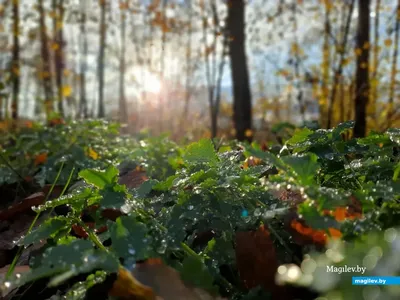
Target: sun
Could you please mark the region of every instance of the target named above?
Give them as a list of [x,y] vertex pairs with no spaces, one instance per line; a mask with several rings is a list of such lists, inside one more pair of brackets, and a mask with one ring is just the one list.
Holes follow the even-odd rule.
[[144,89],[148,92],[156,94],[160,92],[162,86],[160,81],[155,75],[151,74],[147,74],[146,79],[144,85]]

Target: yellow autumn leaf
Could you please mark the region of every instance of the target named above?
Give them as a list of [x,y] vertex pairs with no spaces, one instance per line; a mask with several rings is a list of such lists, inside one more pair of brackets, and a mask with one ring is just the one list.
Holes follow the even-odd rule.
[[372,78],[374,79],[371,79],[370,84],[372,88],[374,88],[378,86],[379,82],[376,78]]
[[386,47],[390,47],[392,44],[392,40],[389,38],[384,40],[384,44]]
[[62,89],[62,93],[63,97],[69,97],[71,95],[72,91],[72,90],[71,86],[67,85],[65,86],[63,86]]
[[59,20],[57,20],[56,25],[56,29],[59,30],[63,28],[63,22]]
[[49,17],[53,19],[57,17],[57,13],[54,11],[52,11],[48,13]]
[[20,69],[17,67],[13,67],[12,70],[13,74],[17,76],[20,76]]
[[343,61],[343,66],[347,66],[350,62],[351,60],[347,57],[348,58],[344,58]]
[[354,51],[357,56],[360,56],[362,53],[362,49],[358,48],[357,47]]
[[53,43],[51,46],[52,50],[56,51],[60,48],[58,43]]
[[245,136],[248,137],[252,137],[253,135],[253,131],[251,129],[247,129],[245,132]]
[[88,151],[88,156],[92,158],[93,160],[97,160],[99,156],[98,153],[91,148],[89,148]]

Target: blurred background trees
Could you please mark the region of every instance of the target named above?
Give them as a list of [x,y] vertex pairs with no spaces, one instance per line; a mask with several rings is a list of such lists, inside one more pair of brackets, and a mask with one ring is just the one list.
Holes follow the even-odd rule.
[[356,120],[355,135],[362,136],[371,130],[380,131],[400,125],[400,104],[398,86],[399,1],[383,0],[242,0],[238,1],[208,0],[0,0],[0,115],[2,127],[13,119],[85,118],[94,117],[116,119],[127,124],[127,130],[134,132],[146,129],[153,133],[170,132],[174,137],[227,136],[241,139],[264,138],[275,124],[283,122],[298,124],[316,122],[324,129],[350,119]]

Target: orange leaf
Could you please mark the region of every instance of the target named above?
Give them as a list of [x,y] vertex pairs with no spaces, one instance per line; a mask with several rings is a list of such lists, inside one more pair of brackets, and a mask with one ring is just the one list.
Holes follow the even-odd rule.
[[132,275],[129,271],[124,268],[120,268],[118,274],[117,280],[114,283],[109,293],[110,296],[115,297],[127,298],[132,299],[151,300],[155,300],[156,297],[152,289],[142,284],[137,280]]
[[34,162],[35,166],[45,163],[47,160],[47,156],[48,156],[46,152],[44,152],[40,154],[35,157],[35,161]]
[[334,214],[335,219],[340,222],[340,221],[344,221],[346,219],[347,209],[343,207],[337,207],[333,214]]
[[26,121],[25,123],[25,127],[28,128],[33,128],[33,122],[31,121]]
[[331,237],[334,238],[341,238],[342,234],[338,229],[333,228],[329,228],[328,230],[330,234]]
[[326,233],[322,231],[315,231],[317,232],[313,233],[312,237],[314,242],[318,243],[319,244],[325,244],[326,242]]

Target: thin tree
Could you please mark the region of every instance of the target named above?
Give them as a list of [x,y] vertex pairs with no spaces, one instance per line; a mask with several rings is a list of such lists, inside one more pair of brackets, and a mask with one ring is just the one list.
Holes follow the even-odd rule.
[[395,31],[394,46],[392,60],[391,78],[389,94],[389,99],[388,103],[389,105],[388,122],[387,127],[391,127],[393,119],[395,115],[394,101],[396,84],[397,65],[398,61],[398,51],[400,24],[400,0],[398,0],[396,11],[396,19],[394,31]]
[[251,132],[252,128],[252,105],[248,71],[247,64],[247,60],[245,50],[245,5],[244,0],[228,0],[228,17],[229,43],[229,51],[230,59],[234,101],[233,108],[233,118],[236,134],[236,138],[239,140],[251,140],[252,138]]
[[38,0],[39,18],[40,29],[41,45],[41,52],[42,68],[40,76],[43,85],[45,97],[45,111],[48,118],[54,110],[53,103],[54,99],[53,96],[52,81],[51,70],[50,55],[48,45],[48,40],[45,21],[45,13],[43,5],[43,0]]
[[187,3],[189,11],[188,12],[189,17],[188,22],[188,26],[186,52],[186,65],[185,92],[184,107],[182,116],[181,121],[181,126],[184,125],[188,115],[189,109],[189,105],[191,94],[191,80],[190,76],[192,69],[192,51],[193,21],[193,10],[192,1],[188,0]]
[[329,93],[329,87],[330,71],[331,59],[330,45],[329,41],[331,33],[330,13],[331,11],[332,5],[329,1],[325,1],[325,14],[324,31],[323,54],[322,69],[321,92],[322,101],[320,101],[319,109],[320,113],[320,125],[323,126],[324,117],[326,116],[327,110],[326,112]]
[[377,73],[379,61],[378,59],[379,49],[379,41],[380,13],[381,0],[376,0],[375,12],[374,33],[374,43],[373,48],[372,74],[370,79],[371,85],[370,101],[369,105],[371,109],[370,108],[370,112],[374,120],[376,119],[376,105],[378,94],[378,85],[379,83],[377,79]]
[[330,128],[332,126],[333,112],[334,105],[336,98],[337,88],[341,79],[343,71],[344,64],[348,37],[350,29],[354,6],[355,6],[355,0],[351,0],[349,11],[347,18],[342,41],[338,48],[337,53],[339,56],[339,61],[337,66],[334,72],[333,82],[329,101],[328,106],[327,124],[327,128]]
[[[167,0],[163,0],[162,5],[162,10],[161,15],[162,13],[162,18],[163,26],[161,26],[162,35],[161,36],[161,43],[160,64],[159,79],[161,83],[162,86],[165,87],[164,76],[165,78],[165,57],[166,37],[167,30],[166,26],[167,26],[166,14]],[[158,102],[159,108],[159,120],[160,132],[163,130],[164,126],[164,99],[166,90],[162,88],[162,90],[159,94]]]
[[98,90],[99,95],[98,112],[98,118],[105,118],[104,95],[104,63],[105,57],[106,35],[106,10],[107,0],[99,0],[101,13],[100,26],[100,49],[98,63],[98,78],[99,83]]
[[20,89],[20,53],[19,30],[20,23],[19,4],[19,0],[12,1],[13,21],[13,37],[12,60],[12,67],[11,71],[12,77],[12,99],[11,112],[11,116],[13,120],[18,120],[18,109],[19,101],[18,101]]
[[64,9],[64,5],[63,0],[52,0],[53,18],[53,30],[54,42],[53,46],[54,52],[54,56],[55,76],[57,88],[57,105],[59,114],[62,116],[64,115],[63,98],[63,74],[64,68],[63,45],[63,29]]
[[305,121],[305,116],[306,108],[305,104],[303,100],[303,91],[301,87],[300,78],[300,65],[301,59],[299,53],[299,44],[297,36],[298,25],[297,24],[297,3],[293,1],[292,8],[293,20],[294,42],[293,48],[294,62],[293,62],[295,78],[296,78],[295,82],[297,95],[296,96],[298,104],[300,109],[300,113],[302,120],[303,124]]
[[[205,69],[208,94],[208,99],[210,112],[211,126],[211,137],[213,138],[217,136],[218,126],[218,120],[221,98],[221,85],[224,68],[226,61],[226,52],[228,40],[227,25],[223,26],[224,27],[219,26],[219,17],[217,11],[217,5],[215,0],[211,2],[211,9],[214,27],[212,28],[213,38],[211,45],[208,45],[207,41],[207,37],[209,33],[209,28],[208,19],[206,14],[204,5],[201,6],[202,16],[202,28],[204,47]],[[217,64],[217,48],[219,37],[221,35],[221,31],[223,37],[219,63]]]
[[78,114],[80,118],[88,118],[88,111],[86,95],[86,72],[87,66],[88,46],[86,28],[87,12],[86,8],[86,4],[85,4],[87,0],[80,0],[81,9],[80,22],[80,44],[82,48],[80,59],[80,75],[79,73],[80,96]]
[[120,74],[119,89],[119,114],[120,122],[125,123],[128,121],[128,116],[126,103],[125,92],[125,55],[126,49],[125,51],[126,37],[126,18],[127,2],[122,2],[121,0],[120,5],[121,31],[121,40],[120,59],[120,63],[119,70]]
[[354,137],[364,137],[366,134],[366,108],[368,103],[369,91],[369,46],[370,24],[370,0],[358,0],[358,25],[356,41],[356,49],[360,49],[361,53],[357,56],[356,69],[356,79],[355,110],[355,118]]

